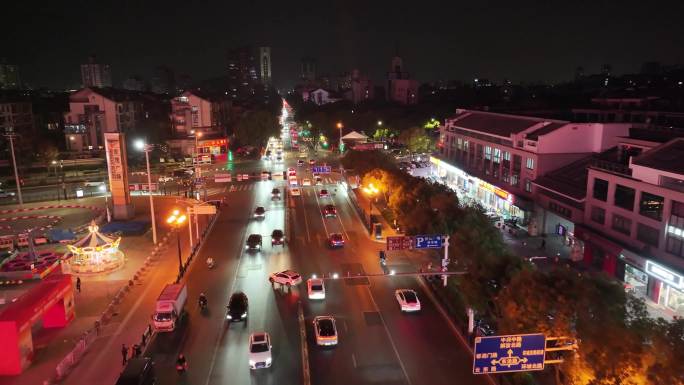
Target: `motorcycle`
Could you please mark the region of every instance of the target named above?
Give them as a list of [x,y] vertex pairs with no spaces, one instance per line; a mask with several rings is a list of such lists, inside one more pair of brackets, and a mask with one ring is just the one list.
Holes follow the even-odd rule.
[[212,258],[211,260],[207,260],[207,265],[208,269],[213,269],[215,265],[215,262]]
[[187,362],[183,363],[177,363],[176,365],[176,369],[178,373],[178,374],[182,374],[187,370],[188,366]]

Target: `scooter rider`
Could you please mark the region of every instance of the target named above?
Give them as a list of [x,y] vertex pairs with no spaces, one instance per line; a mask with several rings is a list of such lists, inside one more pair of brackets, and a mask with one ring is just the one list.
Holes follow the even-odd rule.
[[202,309],[203,308],[207,306],[207,299],[205,294],[204,293],[200,293],[199,298],[199,305]]
[[212,269],[215,263],[212,257],[208,257],[206,261],[207,266],[211,269],[211,267]]
[[184,372],[187,368],[187,361],[185,357],[182,353],[180,353],[177,359],[176,366],[177,369],[179,373],[180,373]]
[[386,256],[384,251],[382,250],[379,251],[380,261],[383,266],[386,264]]

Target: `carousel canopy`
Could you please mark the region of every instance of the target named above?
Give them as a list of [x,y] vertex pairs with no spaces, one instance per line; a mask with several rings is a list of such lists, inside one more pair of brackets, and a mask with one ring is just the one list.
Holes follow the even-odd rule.
[[93,247],[99,247],[115,243],[117,240],[104,235],[99,232],[99,228],[94,221],[88,226],[89,232],[86,236],[71,245],[77,248]]

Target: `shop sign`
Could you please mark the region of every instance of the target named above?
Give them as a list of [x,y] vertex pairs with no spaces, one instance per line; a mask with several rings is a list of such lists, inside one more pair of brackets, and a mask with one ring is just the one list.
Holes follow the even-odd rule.
[[207,140],[199,141],[199,145],[202,146],[208,147],[213,146],[219,146],[226,145],[227,141],[226,139],[218,139],[216,140]]
[[646,261],[646,273],[660,280],[677,289],[684,289],[684,277],[668,269],[649,260],[650,261]]
[[496,187],[494,189],[494,193],[498,196],[505,200],[508,200],[510,194],[504,190]]
[[[635,254],[628,250],[623,249],[620,253],[619,257],[629,264],[639,268],[640,269],[645,269],[646,261],[645,259]],[[584,240],[588,240],[588,238]]]

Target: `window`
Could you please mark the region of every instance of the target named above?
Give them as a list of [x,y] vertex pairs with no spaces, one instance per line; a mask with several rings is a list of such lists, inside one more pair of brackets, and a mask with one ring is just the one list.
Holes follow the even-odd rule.
[[635,190],[631,188],[617,184],[616,189],[614,195],[614,202],[615,206],[623,208],[627,210],[632,211],[634,206]]
[[462,150],[463,146],[462,148],[462,142],[463,142],[462,138],[457,138],[457,148],[460,150]]
[[532,170],[534,169],[534,158],[527,158],[526,161],[526,168]]
[[642,215],[659,221],[662,220],[662,215],[664,204],[664,199],[663,197],[652,194],[645,192],[641,192],[641,199],[639,205],[639,213]]
[[489,160],[491,159],[492,151],[492,147],[488,146],[485,146],[485,159]]
[[493,162],[495,163],[499,163],[501,158],[501,150],[497,148],[494,148],[493,158]]
[[532,191],[532,187],[530,179],[526,178],[525,181],[525,191],[530,192]]
[[631,232],[631,220],[619,215],[614,214],[612,219],[612,226],[613,230],[614,230],[629,236]]
[[645,244],[653,246],[657,248],[659,239],[659,231],[656,229],[638,222],[637,227],[637,239],[645,243]]
[[519,185],[519,181],[520,175],[518,174],[514,174],[511,176],[511,180],[510,184],[513,186],[518,187]]
[[519,172],[521,169],[521,163],[522,157],[519,155],[514,155],[513,158],[513,170]]
[[596,199],[606,202],[607,200],[608,186],[608,182],[604,180],[597,178],[594,179],[593,193],[593,197]]
[[604,209],[599,207],[593,206],[591,210],[591,215],[590,217],[592,221],[603,225],[605,222],[605,211]]
[[510,161],[511,157],[510,154],[511,156],[510,152],[506,151],[504,151],[503,154],[503,159],[506,161]]
[[463,145],[463,150],[467,152],[469,149],[469,142],[468,140],[464,140]]

